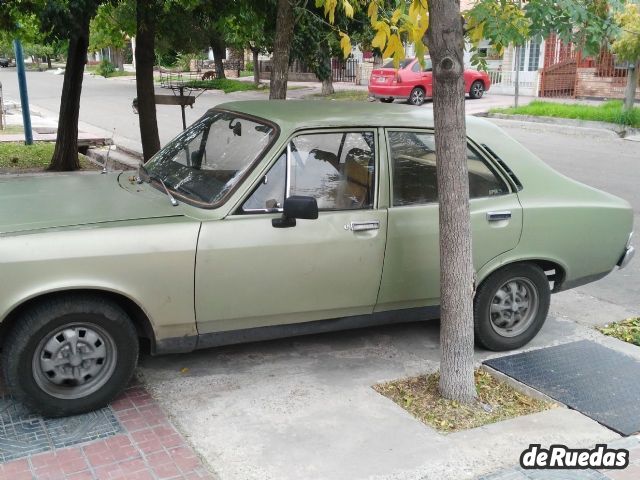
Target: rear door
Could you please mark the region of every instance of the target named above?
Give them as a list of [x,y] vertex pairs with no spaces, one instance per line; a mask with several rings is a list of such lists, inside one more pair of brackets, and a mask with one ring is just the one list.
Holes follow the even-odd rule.
[[[391,197],[389,212],[388,237],[382,282],[376,311],[425,306],[439,304],[440,289],[439,276],[439,221],[435,147],[433,132],[426,130],[389,130],[387,134],[391,180]],[[486,158],[471,146],[468,150],[468,158],[474,266],[477,270],[494,257],[515,247],[519,240],[522,228],[522,210],[516,194],[505,180]]]
[[[285,150],[271,160],[271,165],[259,182],[252,188],[233,214],[222,220],[203,223],[198,245],[196,275],[196,315],[200,334],[229,330],[285,324],[372,313],[376,302],[381,279],[387,228],[387,210],[378,208],[377,189],[379,173],[377,132],[372,129],[307,131],[293,137]],[[273,228],[271,220],[281,216],[281,207],[285,197],[291,195],[313,196],[317,200],[320,211],[318,220],[298,220],[293,228]]]

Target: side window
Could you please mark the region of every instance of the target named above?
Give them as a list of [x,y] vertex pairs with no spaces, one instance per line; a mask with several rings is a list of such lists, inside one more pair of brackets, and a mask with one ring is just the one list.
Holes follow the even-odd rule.
[[282,207],[285,194],[286,168],[286,153],[283,153],[267,173],[251,195],[247,199],[242,206],[242,211],[246,213],[276,210]]
[[375,171],[375,145],[373,132],[346,132],[342,133],[308,134],[298,136],[291,143],[291,158],[289,186],[289,195],[303,195],[315,197],[320,210],[336,210],[372,208],[374,199]]
[[[407,132],[395,131],[388,134],[392,163],[393,189],[393,206],[411,205],[437,202],[438,198],[436,170],[435,140],[432,133]],[[469,173],[469,180],[470,198],[475,198],[499,195],[508,193],[508,187],[497,177],[474,151],[468,148],[467,153]]]
[[421,70],[421,66],[419,62],[416,62],[412,67],[412,71],[416,73],[420,72]]

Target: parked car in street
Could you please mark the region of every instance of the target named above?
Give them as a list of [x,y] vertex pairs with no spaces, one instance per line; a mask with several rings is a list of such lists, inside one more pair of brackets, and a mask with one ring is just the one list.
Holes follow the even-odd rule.
[[9,59],[8,58],[0,57],[0,67],[5,68],[9,67],[11,63]]
[[[390,103],[396,100],[405,100],[412,105],[421,106],[426,99],[432,97],[433,85],[431,57],[426,57],[424,67],[420,63],[417,58],[402,60],[396,70],[393,61],[388,61],[381,67],[373,70],[370,76],[368,89],[370,96],[386,103]],[[479,99],[489,90],[491,83],[488,73],[466,68],[464,72],[465,92],[471,99]]]
[[[104,406],[128,384],[134,370],[141,342],[154,354],[173,353],[237,343],[384,324],[433,319],[439,316],[438,198],[433,120],[429,110],[362,102],[250,101],[227,103],[214,108],[166,146],[137,172],[0,179],[0,270],[4,279],[0,295],[0,334],[3,375],[11,394],[49,416],[79,413]],[[632,210],[626,201],[579,183],[556,172],[490,122],[474,117],[467,118],[470,203],[477,288],[474,301],[476,343],[493,351],[520,348],[536,335],[546,319],[551,294],[594,281],[631,261]]]

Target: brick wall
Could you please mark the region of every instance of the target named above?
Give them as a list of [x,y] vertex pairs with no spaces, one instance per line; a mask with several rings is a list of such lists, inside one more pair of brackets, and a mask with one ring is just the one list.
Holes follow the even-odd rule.
[[[624,99],[627,77],[605,77],[596,75],[596,68],[577,68],[577,74],[576,89],[575,93],[576,97],[614,98],[619,99]],[[640,100],[640,87],[637,87],[635,99]]]

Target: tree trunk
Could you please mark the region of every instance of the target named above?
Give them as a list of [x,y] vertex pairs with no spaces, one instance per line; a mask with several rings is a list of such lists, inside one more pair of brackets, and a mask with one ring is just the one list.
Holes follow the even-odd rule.
[[332,81],[332,77],[331,76],[326,79],[322,79],[322,84],[321,95],[325,96],[333,94],[335,92]]
[[628,70],[627,83],[625,91],[625,95],[624,110],[630,111],[634,107],[635,99],[635,95],[636,89],[638,85],[638,78],[640,67],[640,60],[633,65],[631,64]]
[[270,99],[286,99],[289,63],[291,44],[293,39],[294,19],[294,14],[291,0],[278,0],[277,7],[276,30],[274,45],[272,67],[270,82]]
[[254,83],[257,87],[260,83],[259,58],[259,49],[255,48],[251,48],[253,60],[253,64],[254,72],[253,70]]
[[52,69],[52,63],[51,56],[47,54],[46,56],[47,66],[48,64],[48,69]]
[[320,45],[318,54],[321,62],[321,66],[316,73],[322,83],[321,95],[326,96],[335,93],[332,81],[332,61],[328,42],[324,42]]
[[443,397],[465,403],[471,402],[476,396],[473,368],[474,340],[473,309],[474,279],[469,202],[468,168],[466,154],[467,144],[466,139],[463,70],[463,31],[459,0],[430,0],[428,4],[430,21],[427,33],[427,41],[433,65],[434,82],[433,101],[439,203],[441,312],[440,342],[441,354],[439,391]]
[[78,157],[78,126],[81,92],[88,47],[89,33],[89,17],[82,20],[79,31],[69,39],[69,44],[61,98],[58,126],[55,149],[48,169],[52,171],[72,171],[80,168]]
[[157,123],[155,99],[155,88],[153,74],[153,70],[155,59],[155,0],[137,0],[136,6],[137,10],[136,45],[135,53],[136,65],[137,106],[139,117],[139,121],[144,161],[149,160],[160,148],[160,143]]
[[124,72],[124,52],[122,48],[120,48],[114,47],[114,54],[115,66],[120,72]]
[[225,78],[224,65],[223,61],[226,57],[226,46],[223,38],[219,35],[218,35],[211,39],[211,45],[214,57],[214,61],[216,78]]

